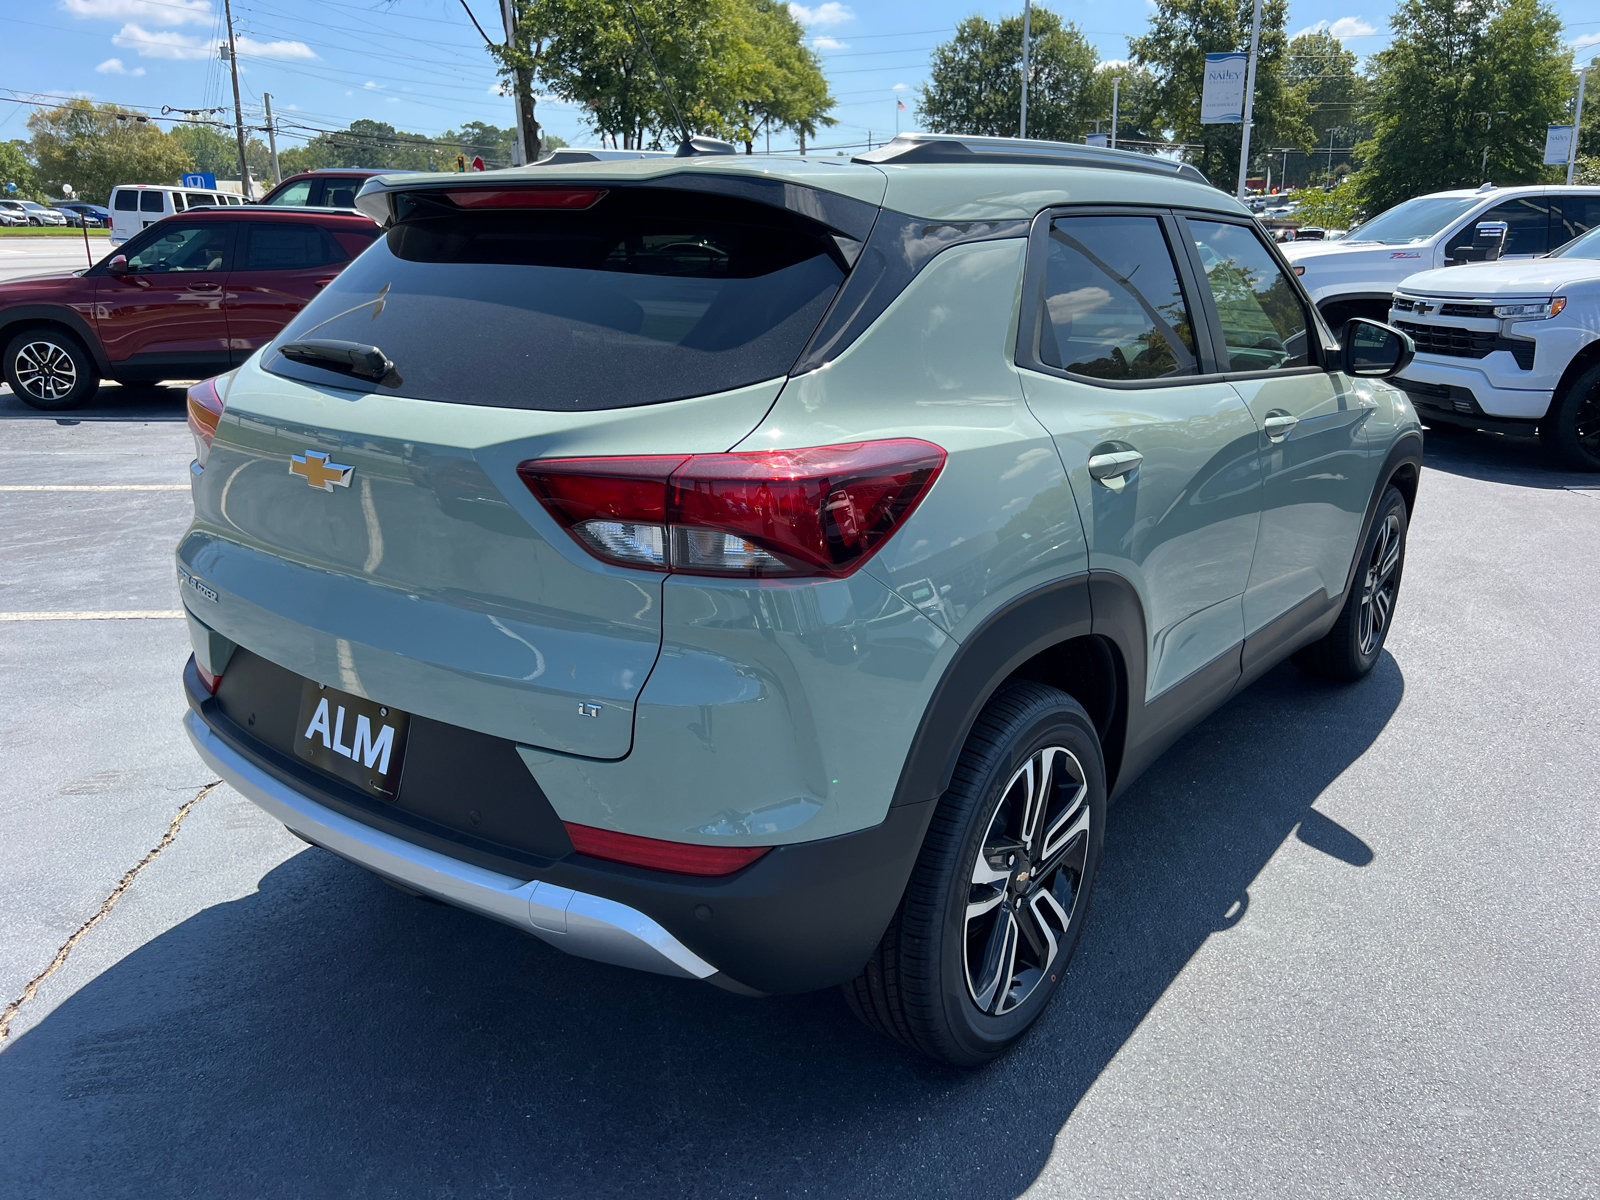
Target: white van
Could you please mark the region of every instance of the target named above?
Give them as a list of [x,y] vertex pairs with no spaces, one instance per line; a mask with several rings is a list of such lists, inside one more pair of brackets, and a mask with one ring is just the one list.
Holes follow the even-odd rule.
[[239,194],[213,190],[164,185],[119,185],[113,189],[109,205],[112,216],[109,241],[114,245],[120,244],[147,226],[167,216],[183,212],[190,208],[243,204],[243,198]]

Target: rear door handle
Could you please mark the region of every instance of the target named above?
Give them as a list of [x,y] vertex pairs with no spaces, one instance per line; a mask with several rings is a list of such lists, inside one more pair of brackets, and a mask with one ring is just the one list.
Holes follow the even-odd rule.
[[335,277],[326,277],[315,281],[315,285],[316,289],[320,290],[332,282]]
[[202,291],[212,291],[219,290],[221,285],[215,282],[195,282],[188,285],[189,290]]
[[1091,455],[1086,462],[1091,477],[1114,491],[1120,491],[1125,486],[1127,479],[1142,463],[1142,453],[1132,449]]
[[1282,442],[1298,423],[1299,418],[1282,411],[1276,411],[1268,414],[1263,423],[1266,435],[1270,441],[1275,443]]

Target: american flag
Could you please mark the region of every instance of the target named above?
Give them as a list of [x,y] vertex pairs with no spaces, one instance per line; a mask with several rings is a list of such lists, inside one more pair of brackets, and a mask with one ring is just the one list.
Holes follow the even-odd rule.
[[906,106],[902,100],[897,100],[897,110],[904,111],[906,110]]

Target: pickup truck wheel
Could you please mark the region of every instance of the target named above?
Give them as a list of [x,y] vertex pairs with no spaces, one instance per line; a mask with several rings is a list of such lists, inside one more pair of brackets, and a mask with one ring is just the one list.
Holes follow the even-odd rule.
[[77,337],[58,328],[34,328],[12,337],[5,351],[3,363],[4,378],[18,397],[33,408],[48,411],[59,411],[78,407],[94,395],[99,385],[99,374],[91,357]]
[[952,1066],[980,1066],[1000,1056],[1028,1032],[1057,992],[1082,931],[1101,855],[1107,806],[1103,760],[1093,723],[1075,699],[1053,687],[1026,682],[1006,686],[992,698],[976,722],[931,824],[901,905],[861,976],[843,987],[848,1004],[867,1025]]
[[1574,471],[1600,472],[1600,362],[1582,373],[1551,406],[1549,411],[1539,424],[1538,430],[1543,446],[1563,466]]
[[1382,497],[1345,603],[1333,628],[1323,638],[1297,651],[1291,658],[1307,674],[1345,682],[1358,680],[1370,672],[1381,654],[1392,619],[1402,576],[1409,517],[1404,499],[1396,488],[1389,486]]

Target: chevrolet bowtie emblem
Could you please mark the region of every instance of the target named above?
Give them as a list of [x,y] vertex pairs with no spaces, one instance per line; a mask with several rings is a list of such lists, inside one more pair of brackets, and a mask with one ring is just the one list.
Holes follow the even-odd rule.
[[304,478],[310,486],[332,492],[334,485],[349,487],[353,467],[330,462],[326,455],[308,450],[305,454],[292,456],[288,469],[290,473]]

